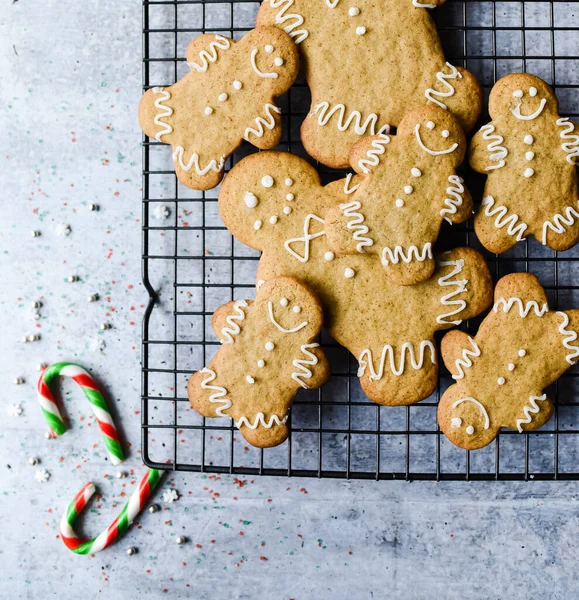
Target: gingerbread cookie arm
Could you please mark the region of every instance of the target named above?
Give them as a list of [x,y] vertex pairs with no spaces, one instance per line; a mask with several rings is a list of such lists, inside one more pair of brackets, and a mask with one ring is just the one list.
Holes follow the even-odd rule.
[[453,330],[446,334],[441,341],[441,355],[445,365],[454,379],[458,379],[464,377],[465,369],[471,368],[473,359],[480,356],[481,351],[475,339],[466,333],[458,330]]
[[508,151],[505,145],[505,138],[497,128],[495,124],[492,122],[483,126],[472,138],[469,148],[469,162],[472,169],[483,174],[488,174],[494,171],[505,167]]
[[258,148],[266,150],[274,147],[280,142],[282,134],[281,123],[281,110],[273,100],[266,103],[261,113],[257,115],[250,122],[246,124],[243,134],[244,139],[248,141]]
[[235,42],[221,35],[215,34],[202,34],[191,41],[188,45],[186,53],[186,57],[187,63],[191,70],[199,72],[206,72],[218,59],[223,54],[234,46]]
[[514,246],[518,242],[526,238],[529,232],[529,225],[515,212],[508,207],[506,203],[507,199],[491,195],[484,197],[474,221],[475,231],[482,245],[489,251],[500,254],[505,252]]
[[367,175],[371,173],[386,158],[389,145],[396,142],[389,134],[380,134],[379,135],[364,137],[352,146],[349,155],[349,161],[351,166],[358,174]]
[[469,219],[473,213],[473,202],[469,190],[465,187],[463,178],[455,174],[448,177],[448,183],[444,200],[443,206],[440,213],[446,221],[452,224],[456,224],[461,223]]
[[529,273],[512,273],[501,278],[495,287],[494,296],[494,309],[495,313],[499,311],[508,312],[514,307],[522,315],[527,315],[532,312],[539,317],[547,313],[549,309],[546,294],[537,277]]
[[232,301],[218,308],[213,315],[212,320],[212,328],[222,344],[229,343],[233,343],[235,336],[239,334],[246,321],[247,314],[252,304],[252,301],[246,300],[241,300],[237,301]]

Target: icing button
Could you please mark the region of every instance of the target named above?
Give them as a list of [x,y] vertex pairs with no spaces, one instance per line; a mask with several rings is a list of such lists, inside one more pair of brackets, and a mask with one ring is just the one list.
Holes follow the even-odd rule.
[[209,106],[207,106],[204,111],[205,115],[211,115],[214,111],[212,110],[214,109]]
[[271,216],[269,220],[270,224],[274,225],[275,224],[278,222],[278,217],[274,215],[272,216]]
[[295,197],[294,194],[290,193],[286,195],[286,200],[289,201],[293,201]]
[[229,96],[228,95],[227,93],[223,93],[218,96],[219,101],[223,102],[227,100]]
[[421,170],[415,167],[411,169],[411,172],[412,176],[416,177],[420,177],[422,174]]
[[233,83],[233,85],[234,89],[239,90],[242,88],[242,83],[240,81],[236,80]]
[[348,12],[349,16],[351,17],[358,16],[360,13],[360,9],[356,7],[351,7]]
[[289,187],[289,186],[293,185],[293,180],[290,178],[286,178],[285,181],[285,185]]
[[528,178],[532,177],[535,173],[535,171],[531,168],[526,168],[523,174],[526,178]]
[[395,206],[398,208],[400,208],[404,206],[404,200],[403,200],[399,198],[395,202]]
[[359,35],[363,35],[367,32],[366,27],[362,26],[356,28],[356,34]]
[[350,268],[346,268],[344,272],[344,275],[346,279],[352,278],[355,276],[355,272],[354,270]]
[[253,384],[255,383],[255,379],[251,376],[250,375],[246,375],[246,382],[249,384]]
[[328,251],[324,254],[324,258],[326,261],[330,261],[334,260],[335,256],[333,252],[329,251]]
[[530,161],[531,159],[532,161],[535,156],[534,152],[530,151],[525,154],[525,156],[526,160]]
[[404,191],[407,195],[411,194],[414,190],[412,186],[408,185],[404,187]]
[[254,223],[254,228],[256,231],[260,229],[262,226],[262,221],[260,220],[256,220]]
[[526,350],[522,349],[521,348],[518,352],[518,356],[521,357],[527,356],[526,355]]
[[533,136],[529,134],[526,134],[524,138],[524,143],[528,145],[529,145],[533,144],[534,140]]
[[283,212],[285,215],[289,215],[292,211],[292,208],[288,206],[286,206],[285,208],[284,206]]
[[257,361],[257,365],[259,368],[263,368],[265,365],[265,361],[261,359]]
[[269,341],[265,343],[265,348],[267,351],[271,351],[274,350],[275,346],[273,342]]
[[497,380],[498,385],[504,385],[506,382],[505,378],[503,377],[499,377]]
[[244,199],[245,203],[248,208],[254,208],[258,205],[258,200],[256,196],[251,192],[246,192]]
[[513,363],[509,363],[508,366],[508,370],[510,371],[514,371],[515,368],[515,364]]

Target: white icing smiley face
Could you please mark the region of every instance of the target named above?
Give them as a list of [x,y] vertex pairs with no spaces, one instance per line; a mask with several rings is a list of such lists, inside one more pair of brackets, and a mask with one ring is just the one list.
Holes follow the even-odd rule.
[[[483,420],[483,429],[486,430],[490,428],[490,422],[488,414],[484,406],[477,400],[471,397],[466,397],[455,401],[452,405],[453,410],[464,403],[470,403],[477,407]],[[465,432],[470,436],[474,434],[476,430],[473,424],[464,422],[462,418],[456,416],[451,418],[451,427],[454,429],[460,429],[464,427]]]
[[[298,332],[310,323],[306,320],[301,320],[298,316],[302,310],[300,306],[294,303],[290,306],[290,302],[287,297],[282,297],[279,301],[278,306],[274,307],[274,302],[268,301],[268,314],[269,320],[280,332],[288,334]],[[285,327],[280,320],[289,326]],[[275,313],[277,313],[277,319]]]
[[[423,133],[421,135],[421,123],[415,124],[415,134],[416,140],[421,149],[432,156],[444,155],[452,153],[458,148],[459,144],[455,142],[449,145],[447,141],[453,136],[450,130],[440,126],[432,120],[428,120],[424,125],[424,129],[422,129]],[[427,135],[424,130],[431,132]]]
[[[284,58],[276,54],[275,53],[275,47],[270,44],[266,44],[260,53],[260,48],[254,48],[251,53],[250,58],[252,67],[256,74],[260,77],[268,79],[278,79],[280,69],[284,66],[285,62]],[[257,65],[259,61],[261,68]]]
[[[547,103],[547,98],[541,98],[538,107],[536,106],[536,102],[538,91],[536,87],[530,86],[526,92],[521,89],[517,89],[511,94],[515,102],[515,106],[511,108],[511,113],[519,120],[528,121],[533,120],[540,116],[544,109]],[[528,114],[523,114],[522,110],[523,104],[526,107]],[[528,100],[527,97],[528,97],[533,100]]]

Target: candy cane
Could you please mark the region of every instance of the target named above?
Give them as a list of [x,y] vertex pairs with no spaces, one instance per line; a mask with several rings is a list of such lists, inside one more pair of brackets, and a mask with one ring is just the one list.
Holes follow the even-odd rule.
[[78,493],[67,509],[60,522],[60,534],[64,543],[69,549],[78,554],[83,554],[95,553],[103,550],[115,542],[123,535],[145,504],[162,477],[162,473],[155,469],[149,469],[121,511],[119,515],[108,528],[95,538],[88,540],[82,540],[73,529],[73,524],[95,492],[95,487],[92,482],[87,483]]
[[66,430],[66,426],[50,389],[50,385],[54,378],[60,375],[72,378],[82,389],[90,403],[104,438],[105,444],[113,464],[118,465],[123,461],[124,455],[118,438],[118,434],[111,415],[104,398],[96,383],[89,373],[79,366],[72,363],[62,362],[50,366],[43,371],[39,379],[37,389],[40,404],[53,436],[62,435]]

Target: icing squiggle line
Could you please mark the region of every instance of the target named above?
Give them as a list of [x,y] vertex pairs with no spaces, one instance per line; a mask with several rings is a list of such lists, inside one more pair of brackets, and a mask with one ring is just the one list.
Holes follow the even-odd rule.
[[353,174],[349,173],[346,177],[344,184],[344,192],[347,196],[353,193],[359,188],[360,184],[356,184],[351,187],[349,187]]
[[215,35],[215,41],[212,41],[209,45],[209,50],[202,50],[199,54],[199,58],[200,64],[195,62],[187,62],[188,66],[195,69],[199,72],[206,72],[209,66],[209,63],[215,63],[218,57],[217,49],[226,50],[230,48],[230,40],[220,35]]
[[240,324],[233,322],[236,321],[242,322],[245,318],[245,313],[242,309],[248,307],[246,300],[242,300],[235,302],[234,307],[235,314],[229,315],[226,319],[227,326],[223,327],[221,331],[222,336],[227,339],[220,340],[221,344],[232,344],[234,341],[232,336],[237,336],[240,332]]
[[533,113],[529,115],[522,115],[520,111],[521,103],[520,103],[513,109],[511,109],[512,114],[519,120],[528,121],[533,120],[539,116],[542,112],[547,102],[546,98],[542,98],[539,108]]
[[432,244],[428,242],[423,245],[422,254],[417,246],[413,245],[409,247],[406,254],[402,246],[395,246],[393,250],[388,247],[384,247],[382,250],[381,260],[383,265],[387,266],[390,264],[398,264],[401,259],[404,263],[408,264],[413,261],[421,262],[433,258],[432,251]]
[[277,125],[274,116],[270,113],[273,111],[278,114],[281,114],[281,109],[273,104],[267,103],[265,106],[265,111],[267,119],[265,119],[261,116],[255,117],[256,129],[248,127],[245,131],[244,138],[248,141],[248,136],[252,134],[258,137],[264,137],[265,129],[271,130]]
[[506,158],[508,154],[507,149],[501,145],[504,141],[504,138],[498,134],[493,134],[495,127],[491,124],[487,124],[481,128],[482,136],[484,140],[489,142],[487,149],[490,153],[489,160],[499,163],[485,168],[486,171],[489,171],[501,168],[506,165],[504,158]]
[[362,124],[362,116],[360,112],[356,110],[351,111],[346,118],[346,107],[342,104],[336,104],[330,110],[330,104],[324,101],[316,105],[308,116],[312,117],[318,114],[318,124],[324,127],[334,115],[338,113],[338,121],[337,128],[341,131],[346,131],[354,122],[354,128],[357,135],[376,135],[389,133],[390,129],[390,125],[385,125],[376,130],[378,122],[378,116],[372,112]]
[[571,352],[566,356],[566,360],[570,365],[574,365],[579,357],[579,346],[571,343],[577,341],[578,336],[577,332],[571,329],[565,329],[569,324],[570,321],[568,316],[565,312],[557,311],[557,315],[562,317],[563,321],[558,329],[559,333],[563,336],[563,346]]
[[536,414],[540,411],[540,407],[537,405],[536,401],[545,401],[547,398],[546,394],[539,396],[530,396],[530,401],[529,405],[524,406],[523,411],[525,418],[516,420],[516,425],[519,433],[523,433],[522,425],[526,424],[531,423],[532,419],[532,414]]
[[199,160],[199,156],[197,153],[193,153],[187,165],[183,162],[184,150],[183,146],[177,146],[172,155],[173,160],[178,162],[182,169],[188,172],[194,166],[198,175],[205,175],[211,170],[218,173],[222,171],[225,163],[225,156],[222,156],[218,162],[214,159],[210,160],[206,167],[200,169]]
[[487,217],[492,217],[497,214],[495,221],[494,220],[495,227],[500,228],[507,226],[507,234],[515,236],[517,241],[521,241],[528,226],[524,223],[519,221],[519,216],[513,213],[507,217],[508,209],[504,206],[498,206],[493,209],[495,202],[494,198],[492,196],[488,196],[483,199],[481,206],[485,206],[484,213]]
[[373,239],[364,236],[369,230],[367,226],[363,224],[365,219],[361,213],[355,212],[361,208],[361,203],[357,201],[353,201],[345,204],[340,204],[339,207],[343,212],[345,217],[350,219],[347,224],[348,230],[353,231],[353,239],[358,242],[357,246],[357,251],[360,253],[364,253],[364,246],[371,246],[375,243]]
[[375,167],[379,165],[380,160],[379,156],[384,155],[386,146],[390,141],[390,137],[385,134],[378,134],[380,135],[379,139],[374,139],[371,144],[372,148],[367,151],[366,158],[361,159],[358,161],[358,165],[361,171],[365,174],[370,173],[371,169],[370,167]]
[[447,88],[447,91],[441,92],[431,88],[426,90],[425,95],[427,99],[444,109],[447,109],[447,105],[432,96],[436,95],[442,98],[447,98],[453,96],[455,92],[455,90],[449,80],[457,79],[462,79],[462,76],[456,67],[447,62],[446,65],[451,71],[449,75],[441,71],[437,73],[436,78],[443,86]]
[[454,175],[448,177],[449,185],[446,190],[447,197],[444,201],[444,204],[448,207],[441,209],[440,214],[448,223],[452,224],[452,220],[445,215],[457,214],[457,207],[462,206],[463,202],[462,194],[466,191],[463,185],[464,181],[461,177]]
[[282,420],[275,414],[270,416],[268,421],[266,421],[264,413],[260,412],[257,414],[252,422],[247,419],[247,417],[243,416],[237,421],[235,423],[236,427],[239,428],[244,425],[250,429],[254,431],[259,425],[269,430],[274,424],[278,426],[284,425],[287,422],[288,416],[287,414]]
[[280,76],[275,72],[264,72],[259,69],[257,65],[255,60],[259,50],[257,49],[253,49],[250,57],[252,66],[257,75],[263,78],[269,78],[276,79]]
[[294,4],[294,0],[267,0],[273,9],[283,7],[278,12],[275,18],[276,25],[282,24],[288,21],[294,21],[282,28],[294,41],[298,45],[302,43],[309,35],[309,31],[305,29],[294,31],[297,28],[302,26],[304,22],[304,16],[295,13],[285,14]]
[[563,143],[561,148],[569,155],[565,158],[569,164],[574,165],[576,164],[575,158],[579,157],[579,135],[573,133],[575,129],[575,124],[568,118],[559,118],[556,122],[557,125],[566,129],[560,132],[560,138],[564,140],[570,140]]
[[163,129],[156,134],[155,139],[160,142],[162,141],[162,137],[173,132],[173,127],[169,124],[161,120],[173,114],[173,109],[163,104],[163,103],[171,98],[170,93],[161,87],[154,87],[152,91],[156,94],[162,94],[162,97],[156,99],[154,105],[160,112],[154,117],[154,124]]
[[445,150],[441,150],[437,151],[429,148],[425,145],[421,137],[420,132],[420,123],[417,123],[415,127],[415,136],[418,143],[423,150],[429,154],[433,156],[445,155],[454,152],[458,146],[456,142],[451,146]]
[[488,429],[490,426],[490,420],[487,412],[485,408],[481,402],[472,397],[466,397],[456,401],[452,404],[452,408],[455,408],[461,404],[465,402],[469,402],[475,404],[479,409],[484,418],[484,430]]
[[310,344],[305,344],[301,346],[301,352],[306,355],[309,359],[296,359],[292,361],[292,364],[298,371],[292,373],[291,378],[299,384],[303,389],[308,389],[307,385],[302,379],[310,379],[312,376],[312,371],[307,367],[316,365],[318,363],[318,359],[316,355],[309,351],[309,349],[319,347],[319,343],[312,343]]
[[532,310],[536,316],[541,317],[549,311],[548,304],[544,302],[541,308],[535,300],[531,300],[524,303],[519,297],[506,298],[501,298],[494,303],[493,310],[496,314],[501,308],[504,313],[508,313],[515,305],[518,307],[520,317],[523,318],[527,317]]
[[[325,231],[322,231],[315,234],[310,234],[309,229],[311,220],[317,221],[323,224],[324,220],[312,214],[308,214],[305,219],[304,224],[304,237],[288,239],[284,242],[284,246],[287,251],[301,262],[308,262],[310,249],[310,241],[318,237],[325,235]],[[295,242],[303,242],[305,246],[304,251],[304,256],[301,256],[291,249],[291,244]]]
[[416,0],[412,0],[412,3],[414,7],[421,8],[433,9],[437,6],[434,4],[427,4],[421,3]]
[[232,401],[225,397],[227,393],[226,389],[220,386],[208,385],[211,382],[216,378],[216,373],[212,370],[206,367],[201,370],[202,373],[208,373],[209,375],[206,379],[201,382],[201,388],[207,390],[215,390],[215,393],[208,398],[211,403],[218,403],[223,405],[216,409],[216,414],[221,417],[225,417],[230,416],[223,413],[232,406]]
[[457,306],[455,310],[438,316],[436,320],[439,324],[459,325],[463,320],[448,321],[447,318],[460,313],[466,308],[467,303],[464,299],[456,300],[451,300],[457,295],[466,292],[467,279],[457,280],[452,280],[452,277],[462,272],[464,265],[464,260],[460,259],[455,261],[441,261],[439,264],[440,267],[452,266],[454,267],[447,275],[443,275],[438,278],[438,285],[442,287],[451,286],[455,286],[456,289],[442,296],[441,300],[441,304],[445,306]]
[[455,363],[458,373],[457,375],[451,374],[453,379],[456,380],[463,379],[465,375],[464,369],[472,367],[473,363],[470,357],[478,357],[481,355],[481,351],[474,339],[468,336],[468,338],[472,346],[473,350],[467,348],[463,349],[462,358],[456,359]]
[[270,300],[268,303],[268,310],[269,318],[270,322],[276,326],[281,332],[286,333],[293,333],[299,331],[308,325],[308,321],[303,322],[297,326],[291,329],[284,328],[282,325],[277,322],[273,313],[273,304]]
[[405,342],[401,348],[399,362],[399,367],[396,366],[394,348],[388,344],[384,345],[381,354],[379,368],[377,372],[374,368],[373,358],[371,349],[364,349],[359,358],[359,366],[357,374],[359,378],[363,376],[368,366],[370,369],[370,381],[379,381],[383,376],[387,357],[389,357],[389,366],[391,371],[394,375],[399,376],[405,371],[407,358],[407,353],[411,365],[413,369],[418,370],[423,368],[427,347],[430,351],[431,364],[436,364],[436,353],[435,348],[432,342],[428,340],[424,340],[420,343],[418,359],[417,359],[413,342]]
[[546,220],[543,225],[542,234],[542,244],[547,246],[547,235],[549,227],[555,234],[562,234],[567,231],[565,226],[569,227],[573,225],[576,219],[579,219],[579,212],[570,206],[565,209],[565,215],[559,214],[554,215],[551,222],[550,220]]
[[341,0],[325,0],[328,7],[331,8],[335,8],[339,2]]

